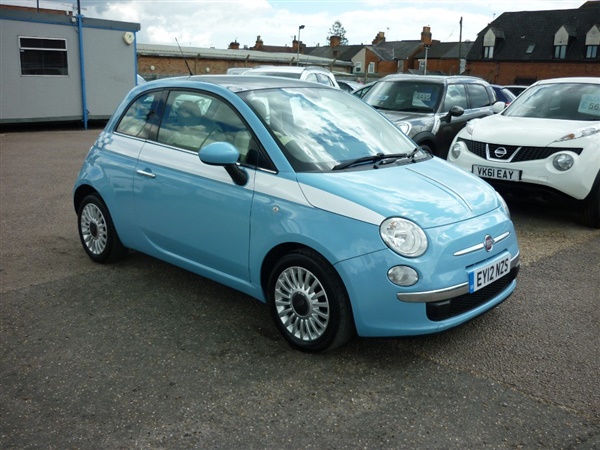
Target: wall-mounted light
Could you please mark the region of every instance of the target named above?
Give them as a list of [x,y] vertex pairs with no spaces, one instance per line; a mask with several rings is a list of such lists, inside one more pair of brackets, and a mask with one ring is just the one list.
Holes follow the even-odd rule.
[[134,41],[134,34],[131,32],[126,32],[123,34],[123,38],[124,42],[128,45],[131,45]]

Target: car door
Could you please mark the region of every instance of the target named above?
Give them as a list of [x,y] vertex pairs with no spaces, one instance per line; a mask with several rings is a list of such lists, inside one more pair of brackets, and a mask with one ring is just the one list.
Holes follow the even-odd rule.
[[143,251],[200,273],[210,272],[214,276],[248,280],[248,256],[251,206],[253,195],[254,169],[246,168],[250,175],[247,183],[243,186],[237,185],[222,166],[211,166],[200,162],[198,151],[209,143],[217,141],[227,141],[237,146],[242,154],[248,150],[250,131],[230,105],[221,99],[203,92],[189,91],[170,91],[156,141],[146,143],[141,150],[134,179],[136,214],[145,247]]
[[[456,135],[466,124],[470,120],[474,118],[473,113],[469,108],[466,86],[460,82],[456,84],[449,84],[446,88],[440,114],[440,127],[436,135],[436,141],[437,155],[443,158],[445,158],[450,145]],[[463,107],[464,113],[459,116],[449,116],[451,108],[455,106]]]

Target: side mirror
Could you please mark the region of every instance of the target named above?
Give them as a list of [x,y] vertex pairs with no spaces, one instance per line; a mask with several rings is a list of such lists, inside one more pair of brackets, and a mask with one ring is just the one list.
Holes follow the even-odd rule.
[[237,165],[240,155],[239,151],[232,144],[225,142],[214,142],[201,149],[199,152],[199,159],[206,164],[216,166],[223,166],[235,183],[241,186],[246,184],[248,180],[248,174]]
[[444,120],[448,123],[450,122],[452,117],[458,117],[463,115],[464,113],[464,109],[460,106],[452,106],[448,113],[444,118]]
[[500,101],[496,101],[492,106],[492,110],[494,114],[496,114],[503,111],[506,107],[507,106],[504,102]]

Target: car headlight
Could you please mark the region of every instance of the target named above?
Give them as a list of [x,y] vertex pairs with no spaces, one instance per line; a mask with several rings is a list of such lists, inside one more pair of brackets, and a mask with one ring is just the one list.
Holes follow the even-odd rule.
[[410,123],[406,122],[399,122],[395,124],[404,134],[408,136],[410,131],[412,127]]
[[402,218],[393,217],[384,220],[380,226],[380,234],[383,240],[390,249],[403,256],[408,257],[417,257],[423,254],[426,250],[428,245],[426,236],[422,228],[417,225],[413,222]]
[[557,170],[562,171],[567,171],[573,166],[574,162],[573,158],[570,154],[562,153],[557,155],[553,159],[553,165]]
[[501,207],[505,212],[508,218],[510,219],[511,216],[509,208],[506,202],[502,196],[497,192],[496,193],[496,194],[501,204]]
[[553,142],[562,142],[589,136],[600,133],[600,124],[596,124],[594,125],[588,126],[580,128],[571,133],[570,133]]

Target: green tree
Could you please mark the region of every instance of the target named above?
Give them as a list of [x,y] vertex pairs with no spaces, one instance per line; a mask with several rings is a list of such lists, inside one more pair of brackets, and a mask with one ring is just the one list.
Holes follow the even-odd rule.
[[340,36],[340,45],[348,45],[348,40],[346,37],[346,31],[339,20],[336,20],[333,24],[329,30],[326,40],[326,45],[330,45],[330,40],[331,36]]

